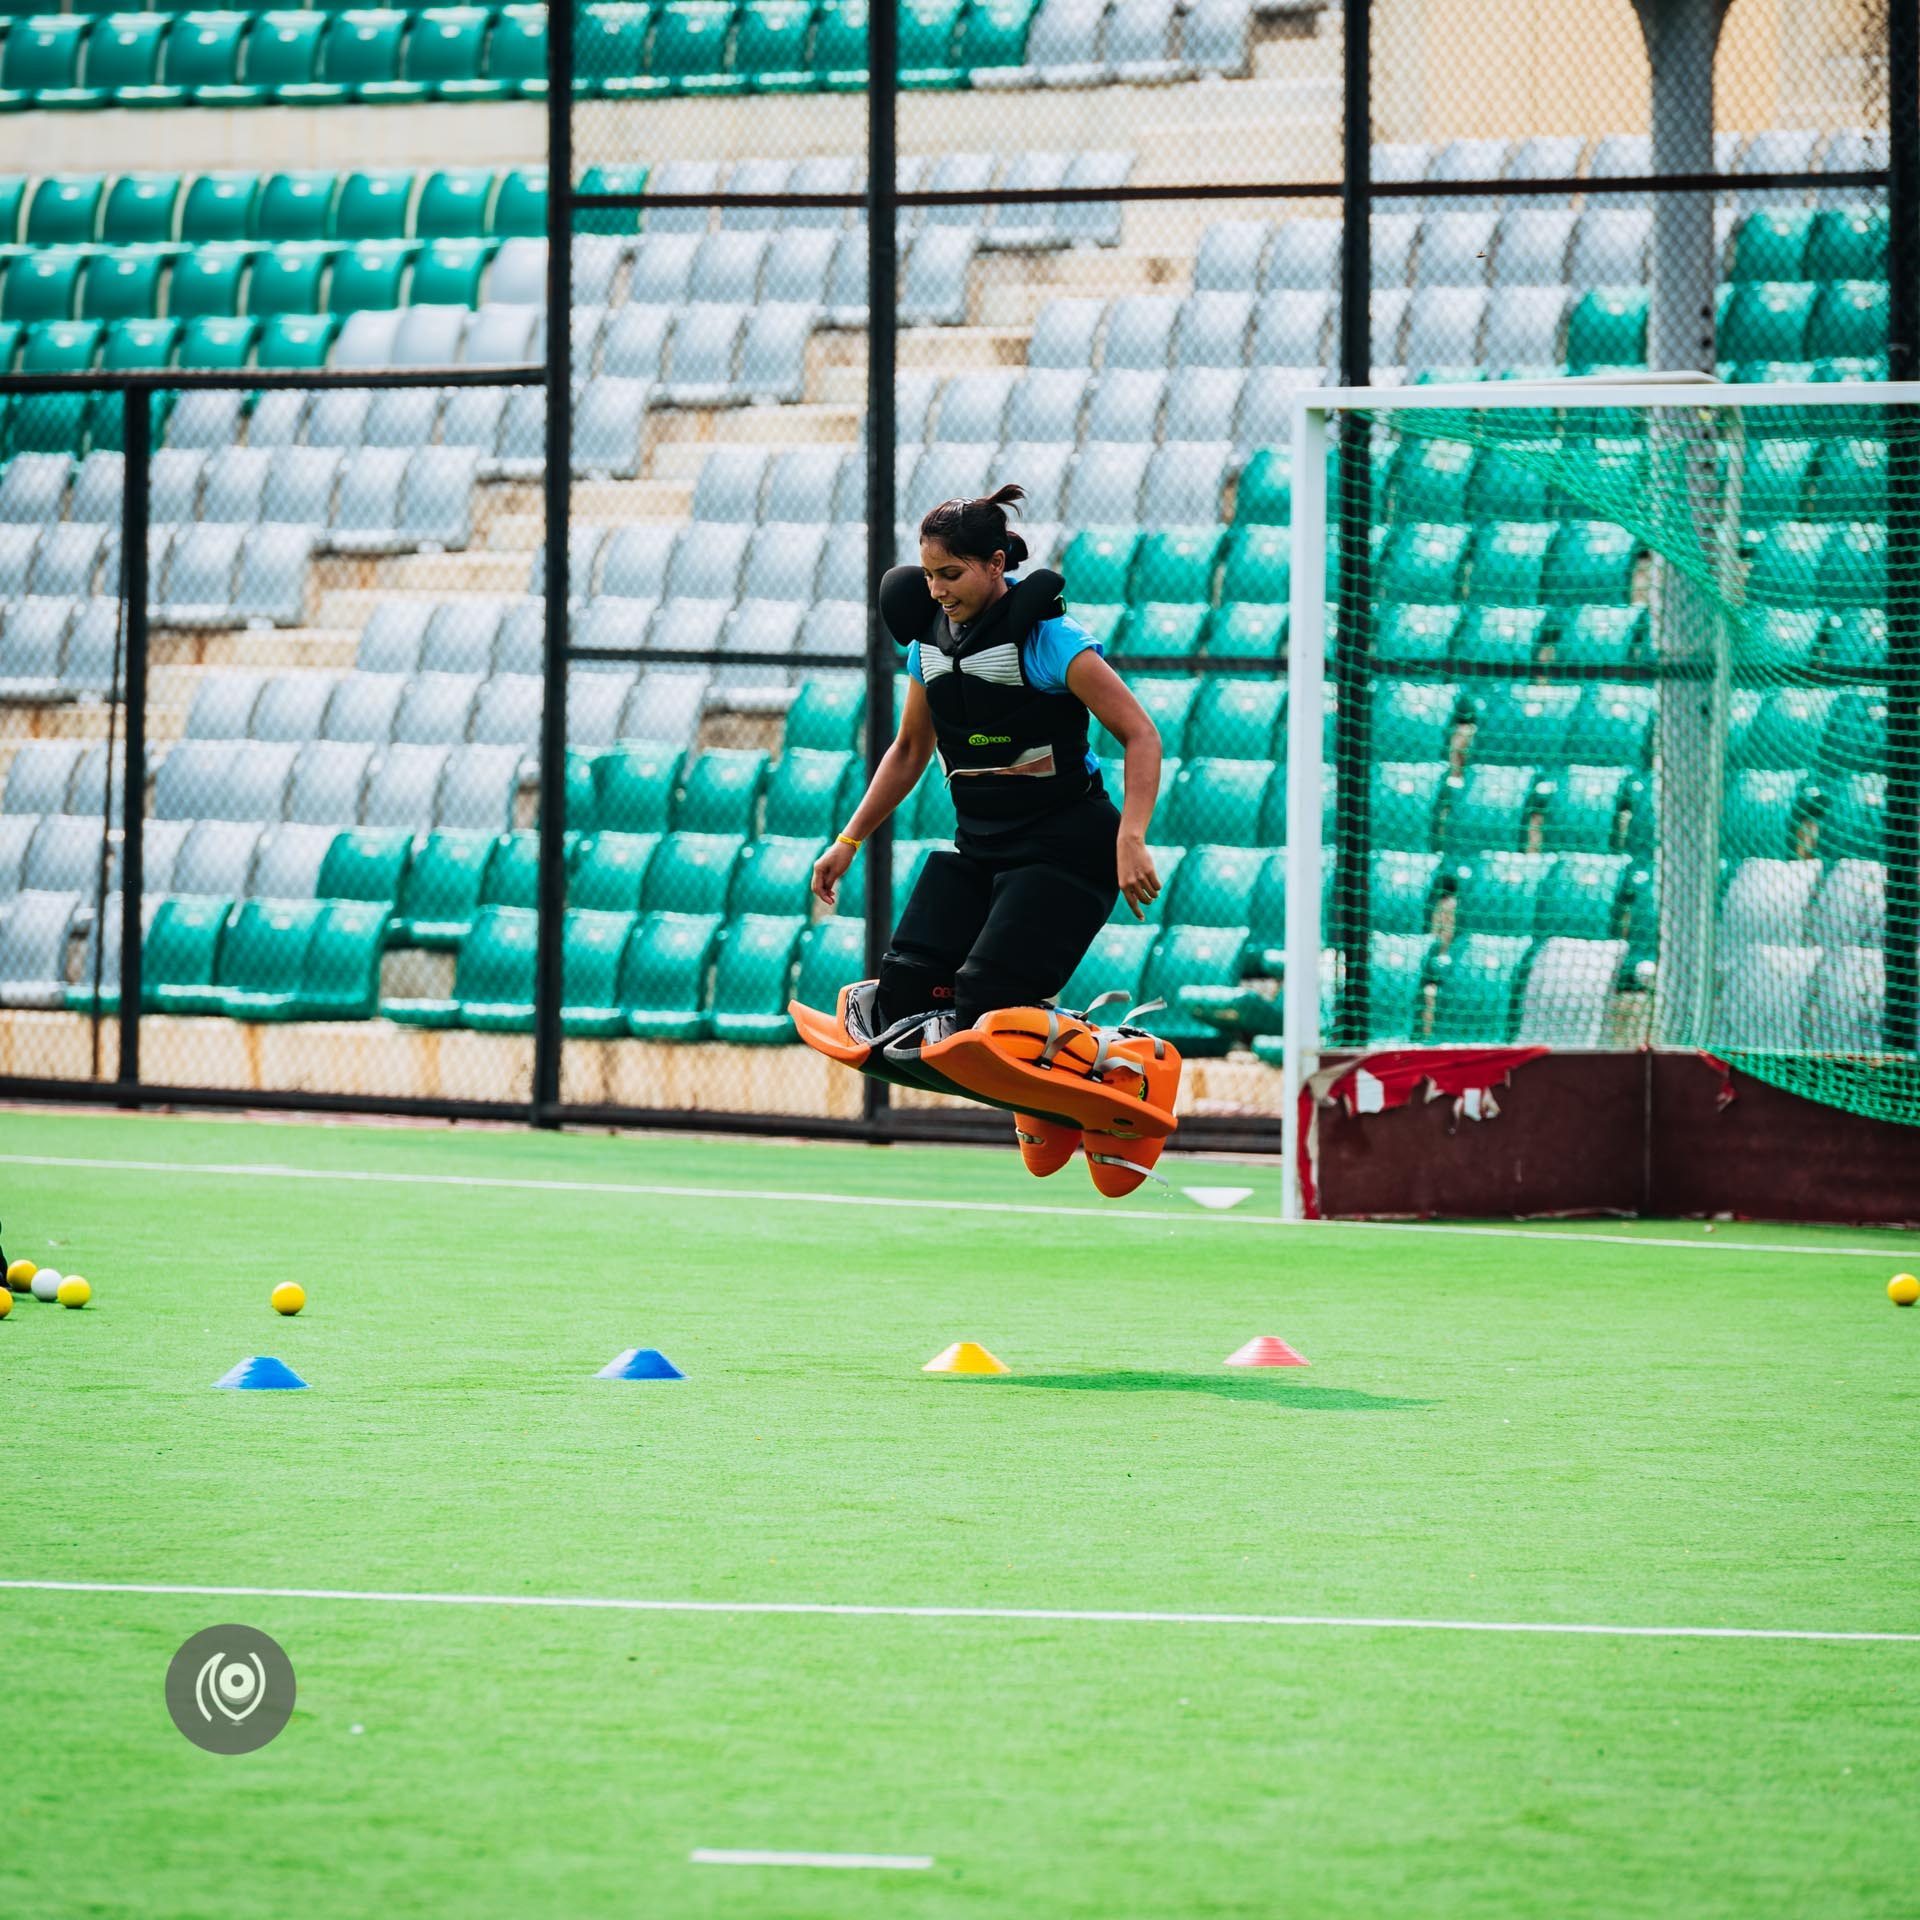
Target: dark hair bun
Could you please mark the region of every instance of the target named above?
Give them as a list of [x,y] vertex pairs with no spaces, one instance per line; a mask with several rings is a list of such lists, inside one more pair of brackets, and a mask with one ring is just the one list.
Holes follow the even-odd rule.
[[1007,513],[1026,497],[1023,487],[1009,482],[983,498],[949,500],[932,509],[921,521],[920,538],[937,542],[957,557],[989,561],[995,553],[1005,553],[1007,568],[1016,568],[1027,560],[1030,552],[1021,536],[1008,530]]

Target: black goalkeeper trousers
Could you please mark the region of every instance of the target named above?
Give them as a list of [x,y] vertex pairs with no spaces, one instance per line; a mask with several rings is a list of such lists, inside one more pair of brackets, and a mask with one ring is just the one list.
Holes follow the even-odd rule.
[[927,859],[883,957],[875,1012],[880,1027],[913,1013],[951,1010],[964,1027],[989,1010],[1050,1001],[1064,987],[1112,910],[1117,895],[1116,854],[1119,814],[1104,792],[1096,792],[1012,837],[983,843],[961,831],[954,851],[937,850]]

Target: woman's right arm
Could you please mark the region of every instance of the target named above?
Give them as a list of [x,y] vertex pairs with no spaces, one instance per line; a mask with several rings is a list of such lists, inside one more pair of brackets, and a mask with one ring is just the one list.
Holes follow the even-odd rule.
[[850,866],[857,849],[847,841],[864,841],[914,791],[934,752],[935,735],[923,684],[909,678],[898,731],[876,769],[867,790],[839,838],[821,855],[813,870],[813,892],[830,908],[834,905],[838,882]]

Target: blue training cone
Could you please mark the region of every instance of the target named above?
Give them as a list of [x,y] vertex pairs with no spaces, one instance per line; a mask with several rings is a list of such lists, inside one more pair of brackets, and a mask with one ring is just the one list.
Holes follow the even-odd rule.
[[279,1359],[271,1356],[254,1356],[240,1362],[213,1384],[216,1388],[239,1389],[305,1389],[308,1384]]
[[686,1376],[657,1349],[630,1348],[624,1351],[597,1373],[596,1378],[633,1381],[652,1380],[679,1380]]

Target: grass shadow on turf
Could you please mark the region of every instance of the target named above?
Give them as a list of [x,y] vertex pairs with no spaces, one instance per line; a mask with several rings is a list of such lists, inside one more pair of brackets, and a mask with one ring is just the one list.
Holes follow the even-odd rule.
[[1317,1386],[1264,1374],[1216,1374],[1163,1371],[1111,1370],[1081,1373],[1003,1376],[994,1381],[996,1386],[1110,1392],[1190,1392],[1258,1402],[1310,1412],[1382,1412],[1417,1409],[1435,1405],[1434,1401],[1371,1394],[1357,1390]]

